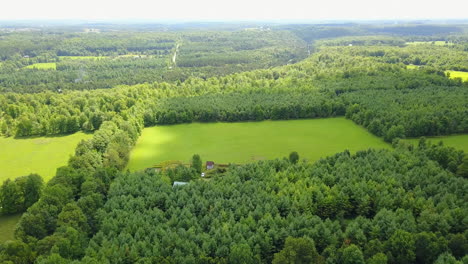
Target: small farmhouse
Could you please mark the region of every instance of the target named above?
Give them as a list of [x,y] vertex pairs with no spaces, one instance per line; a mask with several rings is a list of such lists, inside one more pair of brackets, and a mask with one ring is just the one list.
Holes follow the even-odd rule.
[[214,162],[212,161],[207,161],[206,164],[206,169],[209,169],[207,170],[212,169],[214,168]]
[[188,184],[188,182],[182,182],[174,181],[173,186],[173,188],[177,186],[182,186]]

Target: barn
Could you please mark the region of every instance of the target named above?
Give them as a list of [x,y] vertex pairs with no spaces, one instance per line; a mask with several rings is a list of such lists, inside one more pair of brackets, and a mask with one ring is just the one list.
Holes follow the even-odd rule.
[[207,170],[212,169],[213,169],[215,164],[214,163],[213,161],[207,161],[206,164],[206,169],[209,169]]

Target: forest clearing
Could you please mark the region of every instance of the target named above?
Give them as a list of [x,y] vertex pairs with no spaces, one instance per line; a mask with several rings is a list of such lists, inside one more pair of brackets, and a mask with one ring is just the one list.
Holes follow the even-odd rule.
[[79,132],[71,135],[52,137],[8,138],[0,137],[0,145],[3,149],[0,153],[0,182],[9,178],[12,179],[32,173],[36,173],[43,177],[45,182],[54,176],[55,172],[58,167],[66,165],[70,156],[74,154],[74,150],[79,141],[83,139],[90,139],[92,135]]
[[128,168],[132,171],[144,169],[166,160],[173,160],[188,161],[196,152],[205,160],[213,160],[217,163],[246,163],[258,160],[271,159],[286,157],[291,151],[297,151],[301,157],[312,162],[331,154],[347,150],[353,151],[370,148],[389,148],[390,146],[381,139],[369,133],[363,128],[344,118],[329,118],[325,119],[318,119],[274,121],[226,123],[197,123],[166,126],[157,126],[144,129],[136,145],[131,153]]

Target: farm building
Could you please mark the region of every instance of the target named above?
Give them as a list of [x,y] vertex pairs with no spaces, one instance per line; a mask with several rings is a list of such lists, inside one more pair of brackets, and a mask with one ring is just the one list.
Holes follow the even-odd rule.
[[206,169],[213,169],[214,167],[214,162],[212,161],[207,161],[206,164]]
[[173,188],[177,186],[182,186],[188,184],[188,182],[181,182],[175,181],[173,184]]

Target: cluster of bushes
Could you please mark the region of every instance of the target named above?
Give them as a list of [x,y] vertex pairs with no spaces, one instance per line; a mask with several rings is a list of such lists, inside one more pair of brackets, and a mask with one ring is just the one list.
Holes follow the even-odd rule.
[[17,178],[13,180],[8,179],[4,181],[0,188],[0,214],[12,214],[16,213],[23,212],[32,205],[38,200],[41,194],[43,186],[43,180],[39,175],[35,174],[30,174],[30,175]]

